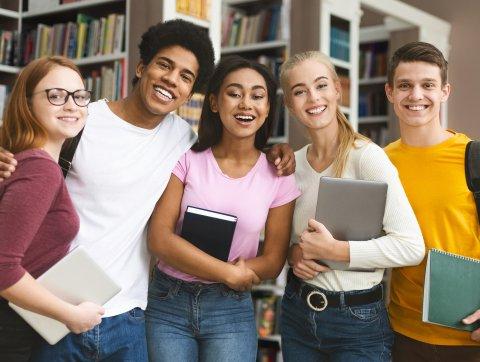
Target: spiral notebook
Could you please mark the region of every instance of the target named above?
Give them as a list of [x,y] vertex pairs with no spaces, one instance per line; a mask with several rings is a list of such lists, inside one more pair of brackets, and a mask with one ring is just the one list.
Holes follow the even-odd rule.
[[425,277],[423,307],[422,321],[462,330],[472,331],[480,327],[480,323],[475,323],[468,325],[462,324],[462,319],[469,315],[480,308],[480,260],[475,259],[434,249],[430,249],[428,256]]

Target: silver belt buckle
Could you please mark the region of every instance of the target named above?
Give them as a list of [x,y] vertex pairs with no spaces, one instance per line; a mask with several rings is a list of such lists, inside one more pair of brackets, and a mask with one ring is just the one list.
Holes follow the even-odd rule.
[[[323,293],[319,291],[314,291],[311,291],[307,296],[306,300],[309,307],[313,310],[319,312],[325,310],[328,305],[328,301],[326,295]],[[319,307],[312,305],[311,300],[310,300],[313,295],[319,295],[323,300],[323,306]]]

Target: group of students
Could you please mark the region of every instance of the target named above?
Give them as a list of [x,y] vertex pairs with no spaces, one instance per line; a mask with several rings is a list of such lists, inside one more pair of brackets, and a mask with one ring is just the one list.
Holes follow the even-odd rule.
[[[90,92],[85,90],[79,70],[70,60],[56,56],[33,61],[22,70],[12,90],[0,133],[0,178],[0,286],[0,361],[71,361],[255,361],[257,338],[250,290],[253,285],[278,276],[287,258],[291,268],[282,303],[281,324],[282,350],[285,361],[414,361],[480,360],[480,330],[470,334],[420,322],[425,248],[436,248],[480,258],[480,235],[474,202],[465,182],[463,163],[467,136],[440,127],[440,104],[448,99],[447,64],[440,51],[428,43],[410,43],[397,50],[390,61],[386,93],[398,117],[402,137],[384,150],[354,131],[339,107],[341,95],[340,81],[329,58],[317,51],[295,54],[282,65],[280,80],[287,108],[308,131],[312,142],[294,154],[287,145],[278,145],[262,153],[273,127],[276,103],[276,82],[261,64],[235,56],[223,60],[214,68],[213,47],[207,34],[188,22],[177,19],[152,26],[142,37],[132,93],[124,100],[90,102]],[[385,182],[389,185],[383,225],[385,235],[372,240],[336,240],[325,226],[314,219],[319,180],[322,175]],[[99,265],[122,286],[122,291],[103,307],[87,302],[74,306],[54,296],[34,280],[76,245],[83,245]],[[179,236],[185,210],[189,205],[238,216],[228,263],[212,257]],[[30,327],[8,307],[7,301],[64,322],[72,332],[52,347],[40,339]],[[207,84],[197,139],[188,124],[172,112]],[[64,141],[83,130],[66,181],[57,163]],[[390,319],[384,303],[385,291],[381,284],[384,268],[393,268]],[[357,271],[331,270],[316,262],[319,258],[346,262]],[[261,230],[266,230],[261,254],[257,255]],[[149,283],[150,256],[157,261]],[[474,314],[464,322],[471,323],[480,316]],[[365,273],[355,268],[375,269]]]

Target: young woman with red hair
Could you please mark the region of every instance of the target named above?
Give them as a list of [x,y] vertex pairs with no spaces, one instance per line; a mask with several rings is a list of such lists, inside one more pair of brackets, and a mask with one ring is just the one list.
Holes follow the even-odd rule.
[[73,239],[79,228],[79,219],[68,194],[60,168],[57,163],[62,146],[65,140],[78,134],[85,124],[90,93],[86,90],[79,69],[69,60],[62,57],[48,57],[33,61],[24,68],[16,81],[3,117],[3,124],[0,130],[0,146],[13,152],[17,163],[16,172],[0,185],[0,361],[25,361],[30,358],[31,350],[38,335],[7,305],[10,301],[24,308],[53,318],[65,324],[72,332],[79,333],[89,330],[100,322],[103,308],[87,301],[76,306],[59,299],[34,280],[66,254]]

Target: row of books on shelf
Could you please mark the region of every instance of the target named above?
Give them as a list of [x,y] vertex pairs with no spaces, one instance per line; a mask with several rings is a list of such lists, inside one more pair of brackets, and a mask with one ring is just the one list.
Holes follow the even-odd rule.
[[11,31],[7,30],[0,30],[0,64],[13,66],[19,64],[18,53],[16,52],[18,48],[19,42],[19,35],[18,31],[14,30]]
[[386,146],[388,141],[388,129],[386,123],[377,123],[373,124],[359,124],[359,132],[372,140],[373,142],[382,147]]
[[211,0],[176,0],[176,12],[195,17],[206,20],[210,19]]
[[41,56],[62,55],[71,58],[80,58],[118,53],[123,52],[125,15],[113,13],[99,19],[91,17],[87,15],[79,13],[76,22],[60,23],[52,25],[38,24],[36,28],[29,31],[24,34],[24,44],[22,52],[22,64],[26,64],[30,61]]
[[358,115],[360,117],[373,116],[386,115],[388,111],[388,103],[386,97],[385,92],[382,87],[378,89],[374,89],[370,91],[366,92],[360,92],[359,96]]
[[126,62],[123,60],[118,60],[114,62],[113,67],[103,66],[101,67],[100,71],[94,69],[85,79],[86,90],[87,89],[92,91],[92,101],[105,98],[109,100],[117,100],[126,97],[127,89],[126,68]]
[[281,21],[282,4],[274,4],[261,10],[255,14],[247,14],[244,10],[226,6],[222,7],[222,46],[234,46],[267,41],[279,40],[285,38]]
[[330,56],[337,59],[343,60],[348,62],[350,59],[350,35],[348,31],[343,29],[332,26],[330,30]]
[[198,130],[200,119],[202,109],[204,100],[204,95],[202,94],[196,93],[192,95],[190,100],[184,104],[177,110],[177,114],[190,124],[194,131],[198,133]]
[[388,42],[379,42],[377,43],[370,43],[361,45],[359,55],[359,73],[360,77],[365,79],[377,77],[381,77],[386,76],[387,72],[388,46]]

